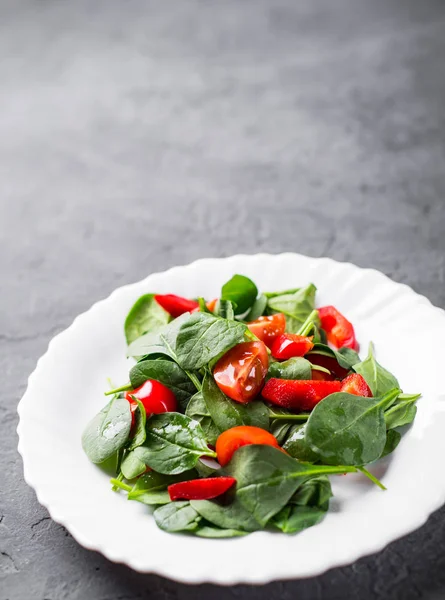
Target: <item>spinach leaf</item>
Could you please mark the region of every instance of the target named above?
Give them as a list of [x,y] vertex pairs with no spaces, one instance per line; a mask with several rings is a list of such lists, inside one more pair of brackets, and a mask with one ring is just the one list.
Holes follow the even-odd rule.
[[282,448],[292,457],[301,461],[313,463],[319,461],[319,456],[314,452],[305,439],[306,425],[304,424],[293,425],[293,426]]
[[388,455],[394,451],[398,445],[401,440],[401,433],[394,429],[389,429],[387,432],[386,442],[382,453],[380,459]]
[[369,352],[367,357],[364,361],[354,365],[353,367],[355,371],[363,376],[372,392],[373,396],[381,396],[385,394],[389,391],[395,388],[399,388],[399,384],[397,380],[390,372],[385,369],[375,360],[373,344],[369,344]]
[[144,405],[134,396],[131,397],[135,400],[138,406],[134,414],[135,422],[133,428],[132,436],[129,442],[128,449],[132,450],[144,443],[146,436],[146,413]]
[[208,443],[215,445],[217,439],[220,433],[220,431],[214,422],[203,398],[202,392],[197,392],[191,399],[187,407],[185,414],[192,419],[198,422],[201,426]]
[[315,354],[334,358],[343,369],[350,370],[355,367],[360,359],[358,355],[354,350],[347,348],[342,348],[338,350],[334,350],[325,344],[319,343],[315,343],[313,349],[305,356],[310,360],[311,355]]
[[309,284],[306,288],[302,288],[293,293],[287,293],[277,296],[269,297],[268,302],[268,308],[273,312],[282,312],[286,317],[286,331],[293,333],[297,332],[315,308],[315,298],[316,288],[313,284]]
[[300,291],[301,288],[296,287],[298,288],[292,288],[284,290],[273,292],[264,292],[263,295],[268,299],[274,298],[279,296],[290,295],[294,294]]
[[113,397],[111,401],[89,422],[82,435],[82,446],[85,453],[92,462],[98,464],[103,462],[124,446],[128,439],[131,426],[131,415],[129,402],[125,399],[117,397]]
[[295,533],[314,525],[320,522],[323,518],[329,507],[329,500],[332,495],[329,479],[324,476],[311,479],[302,484],[286,506],[278,513],[273,518],[273,524],[275,525],[285,533]]
[[159,381],[171,390],[175,395],[182,409],[185,409],[192,395],[195,393],[196,389],[186,373],[178,364],[167,359],[158,359],[156,360],[145,360],[138,363],[130,370],[130,379],[132,387],[136,388],[140,386],[149,379],[153,379]]
[[267,305],[267,297],[262,293],[255,301],[252,306],[249,312],[246,316],[244,320],[248,322],[256,320],[263,315],[266,309]]
[[120,469],[124,477],[128,480],[132,480],[140,475],[145,472],[147,466],[144,461],[144,453],[140,446],[139,446],[134,449],[128,452],[127,452],[120,465]]
[[353,395],[342,392],[331,394],[314,407],[306,426],[305,441],[318,456],[327,464],[365,465],[379,458],[384,448],[386,440],[386,430],[384,412],[384,408],[394,401],[400,392],[397,388],[381,398],[367,398]]
[[164,355],[176,360],[175,346],[178,333],[182,325],[190,319],[190,313],[184,313],[157,331],[147,333],[138,338],[130,344],[127,351],[128,356],[137,358],[150,356],[151,358]]
[[200,515],[196,511],[190,504],[188,501],[178,501],[176,502],[172,502],[156,509],[153,514],[157,525],[161,529],[168,532],[191,531],[196,530],[201,519]]
[[267,375],[268,378],[272,377],[274,378],[294,380],[308,380],[312,379],[311,371],[312,367],[311,363],[306,359],[302,357],[294,357],[282,362],[271,362]]
[[243,507],[236,495],[228,493],[231,497],[230,501],[218,500],[192,500],[191,505],[201,516],[211,523],[223,529],[234,529],[249,532],[258,530],[262,528],[260,524],[255,520],[250,512]]
[[386,428],[390,430],[395,428],[404,426],[410,424],[414,421],[417,411],[416,405],[412,402],[401,402],[397,403],[386,411],[385,412],[385,416]]
[[237,480],[236,489],[236,496],[247,511],[263,526],[278,512],[284,507],[301,484],[310,477],[333,473],[354,472],[355,468],[348,466],[320,466],[300,463],[276,448],[264,445],[248,445],[240,448],[235,452],[229,465],[225,468],[225,472]]
[[233,529],[224,529],[220,528],[210,525],[200,525],[194,532],[195,535],[200,537],[207,538],[223,538],[238,537],[242,536],[247,535],[246,531],[237,530]]
[[252,306],[255,301],[258,294],[258,290],[254,282],[247,277],[236,273],[231,279],[222,286],[221,295],[221,300],[227,300],[233,302],[236,308],[236,314],[243,314]]
[[271,421],[270,428],[270,432],[276,438],[279,445],[281,446],[284,444],[294,427],[294,423],[287,421],[279,420],[275,419]]
[[215,313],[216,315],[229,320],[234,320],[235,316],[234,315],[234,307],[233,303],[229,300],[218,300],[216,307]]
[[164,414],[153,415],[147,423],[146,432],[146,442],[133,451],[139,459],[156,471],[163,474],[177,474],[193,468],[202,455],[215,456],[215,453],[208,448],[204,433],[199,423],[180,413],[162,413]]
[[175,476],[163,475],[152,470],[138,478],[132,489],[128,494],[128,500],[135,500],[148,505],[166,504],[170,502],[170,498],[167,489],[168,485],[178,482],[193,479],[197,476],[196,472],[192,470]]
[[247,404],[242,404],[229,399],[218,387],[210,373],[207,371],[203,381],[202,390],[203,398],[208,411],[213,421],[220,432],[222,432],[233,427],[241,425],[249,425],[259,427],[268,430],[269,426],[269,412],[267,408],[261,401],[255,400]]
[[181,325],[176,341],[176,361],[185,369],[199,369],[206,365],[215,358],[243,340],[246,327],[243,323],[224,319],[204,313],[194,313]]
[[126,319],[124,327],[127,344],[130,344],[148,331],[155,332],[168,323],[170,319],[170,315],[156,302],[154,294],[147,294],[140,297],[132,307]]

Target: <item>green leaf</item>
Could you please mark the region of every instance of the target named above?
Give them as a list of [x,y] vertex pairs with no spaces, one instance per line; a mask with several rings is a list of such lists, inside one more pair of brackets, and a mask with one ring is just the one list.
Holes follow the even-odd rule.
[[132,396],[133,400],[137,403],[138,406],[134,414],[135,420],[132,433],[128,447],[129,450],[132,450],[144,443],[146,438],[146,412],[143,404],[134,396]]
[[306,479],[324,474],[348,472],[355,472],[355,468],[346,466],[337,467],[311,465],[298,462],[278,449],[271,446],[261,445],[248,445],[240,448],[235,452],[229,465],[225,468],[225,472],[237,480],[236,489],[236,496],[247,511],[263,526],[279,511],[285,506],[298,488]]
[[175,476],[165,475],[151,471],[138,478],[132,489],[128,494],[128,499],[137,501],[149,505],[165,504],[170,502],[170,498],[167,489],[171,484],[196,478],[196,472],[193,470]]
[[311,355],[320,355],[334,358],[343,369],[350,370],[355,366],[360,359],[358,355],[354,350],[347,348],[342,348],[337,351],[329,347],[328,345],[320,343],[315,343],[313,349],[305,356],[310,360]]
[[311,414],[306,426],[305,441],[322,460],[325,464],[365,465],[379,458],[385,445],[386,435],[384,408],[397,398],[400,390],[394,390],[382,398],[366,398],[341,392],[332,394],[316,405]]
[[255,301],[243,321],[251,322],[249,321],[255,321],[264,315],[267,305],[267,299],[265,295],[261,294]]
[[313,463],[318,461],[319,457],[312,449],[306,441],[305,438],[306,424],[294,425],[283,446],[283,449],[292,457],[301,461]]
[[193,468],[202,455],[215,456],[215,453],[208,448],[204,433],[199,423],[182,414],[172,412],[152,416],[147,423],[146,432],[146,442],[133,451],[140,460],[159,473],[168,474],[177,474]]
[[137,358],[150,356],[151,358],[164,355],[176,360],[176,356],[175,349],[177,336],[182,325],[188,321],[191,317],[191,313],[184,313],[157,331],[147,333],[140,337],[130,344],[127,351],[128,356]]
[[234,529],[249,532],[258,530],[262,528],[261,526],[253,517],[242,505],[235,494],[228,503],[223,503],[222,500],[192,500],[191,505],[203,518],[215,525],[223,529]]
[[285,442],[291,431],[292,431],[295,424],[289,421],[279,420],[275,419],[271,421],[270,428],[270,432],[276,438],[279,445],[282,446]]
[[297,287],[298,288],[292,288],[284,290],[272,292],[264,292],[264,296],[268,299],[275,298],[281,296],[287,295],[291,295],[295,294],[300,291],[301,288]]
[[236,307],[236,314],[243,314],[252,306],[255,301],[258,294],[258,290],[254,282],[247,277],[236,273],[230,280],[223,285],[221,293],[221,300],[228,300],[234,303]]
[[262,428],[268,430],[269,426],[269,412],[266,406],[261,401],[255,400],[247,404],[242,404],[229,399],[218,387],[210,373],[207,371],[203,381],[202,390],[203,398],[208,411],[217,428],[222,432],[233,427],[243,425],[248,425]]
[[196,529],[201,519],[200,515],[196,511],[190,504],[188,501],[179,501],[175,502],[172,502],[156,509],[153,514],[157,525],[161,529],[168,532],[191,531]]
[[268,308],[273,312],[280,312],[286,315],[286,331],[293,333],[297,332],[315,308],[315,300],[316,288],[314,284],[309,284],[308,286],[292,293],[286,293],[277,296],[269,297],[268,302]]
[[387,429],[392,429],[410,424],[414,421],[417,411],[416,405],[411,402],[402,402],[396,404],[389,409],[385,413],[385,420]]
[[210,413],[203,398],[202,392],[197,392],[191,399],[187,407],[185,414],[192,419],[200,423],[208,443],[215,445],[217,439],[220,433],[220,431],[214,422],[210,415]]
[[154,360],[145,360],[137,363],[130,371],[130,380],[133,388],[137,388],[149,379],[158,381],[170,389],[175,395],[182,409],[185,409],[192,395],[195,393],[196,389],[186,373],[178,364],[167,359],[160,359]]
[[215,313],[216,315],[229,320],[234,320],[235,316],[233,303],[229,300],[223,300],[219,299],[217,303]]
[[134,449],[126,453],[126,454],[122,461],[120,468],[122,473],[127,480],[131,480],[135,478],[144,473],[146,469],[146,465],[143,459],[143,452],[141,453],[139,446]]
[[199,369],[244,339],[244,333],[247,327],[242,323],[228,320],[204,313],[194,313],[181,326],[176,341],[176,350],[177,362],[185,369]]
[[147,294],[140,297],[133,306],[127,316],[124,327],[127,344],[131,344],[135,340],[147,332],[156,332],[170,321],[170,314],[162,308],[157,302],[154,294]]
[[126,399],[115,397],[89,422],[82,435],[82,446],[85,453],[92,462],[97,464],[105,461],[125,445],[129,436],[131,425],[131,419],[130,404]]
[[394,451],[398,445],[401,440],[401,433],[394,429],[389,429],[387,432],[386,442],[382,453],[380,459],[388,455]]
[[207,538],[225,538],[238,537],[247,535],[246,531],[237,530],[233,529],[223,529],[213,526],[206,525],[202,526],[199,526],[194,532],[195,535],[200,537]]
[[267,375],[269,379],[271,377],[276,378],[294,380],[308,380],[312,379],[312,375],[311,371],[312,367],[311,363],[306,359],[302,357],[294,357],[282,362],[271,362]]
[[394,388],[399,388],[398,380],[388,371],[385,369],[375,360],[372,342],[369,346],[369,352],[367,357],[364,361],[354,365],[353,367],[355,371],[363,376],[375,397],[382,396]]

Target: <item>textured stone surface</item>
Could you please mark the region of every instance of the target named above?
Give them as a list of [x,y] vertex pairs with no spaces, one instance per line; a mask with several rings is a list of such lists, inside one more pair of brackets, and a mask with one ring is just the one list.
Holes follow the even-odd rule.
[[188,1],[107,0],[101,1],[4,0],[0,5],[0,260],[2,291],[0,298],[0,468],[0,600],[164,600],[231,599],[432,599],[445,597],[445,509],[434,514],[422,529],[391,545],[384,552],[311,580],[270,584],[262,588],[189,587],[156,577],[137,574],[80,547],[62,527],[52,522],[22,478],[22,464],[16,450],[16,405],[25,388],[27,377],[52,336],[70,324],[74,317],[118,286],[170,266],[204,256],[224,256],[239,252],[292,250],[316,256],[326,255],[373,267],[427,295],[436,304],[445,308],[445,6],[438,0],[317,1],[267,0]]

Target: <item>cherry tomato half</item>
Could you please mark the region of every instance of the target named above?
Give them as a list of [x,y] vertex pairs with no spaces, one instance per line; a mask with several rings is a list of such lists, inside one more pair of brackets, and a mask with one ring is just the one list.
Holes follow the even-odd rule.
[[232,456],[237,449],[243,446],[251,444],[269,445],[280,448],[276,438],[270,433],[260,428],[251,426],[238,426],[227,430],[220,435],[216,442],[216,448],[217,458],[220,465],[225,466],[231,460]]
[[295,334],[285,333],[277,336],[271,347],[271,352],[273,357],[279,360],[286,360],[293,357],[301,357],[308,353],[312,349],[314,345],[312,341],[313,337],[309,337],[297,335]]
[[286,320],[284,314],[280,313],[268,316],[260,316],[257,320],[247,323],[248,329],[269,347],[277,336],[284,333],[286,325]]
[[155,299],[160,306],[166,310],[174,319],[182,314],[193,310],[199,308],[199,304],[197,301],[189,299],[172,294],[168,294],[164,295],[155,295]]
[[230,398],[241,403],[246,403],[253,399],[260,391],[267,373],[268,367],[268,357],[267,350],[263,342],[259,341],[252,341],[238,344],[221,357],[216,364],[213,372],[214,378],[219,388]]
[[125,396],[132,406],[133,411],[133,406],[138,404],[131,398],[134,396],[143,404],[147,414],[158,414],[166,412],[176,412],[177,408],[177,401],[175,396],[171,390],[158,381],[150,379],[146,381],[139,387],[134,390],[127,391]]
[[334,306],[328,306],[318,309],[319,316],[321,321],[321,327],[325,330],[329,342],[338,348],[343,347],[348,347],[358,351],[359,347],[355,334],[353,326]]
[[359,374],[351,374],[342,381],[341,392],[345,392],[351,394],[359,396],[368,397],[372,397],[372,392],[363,376]]

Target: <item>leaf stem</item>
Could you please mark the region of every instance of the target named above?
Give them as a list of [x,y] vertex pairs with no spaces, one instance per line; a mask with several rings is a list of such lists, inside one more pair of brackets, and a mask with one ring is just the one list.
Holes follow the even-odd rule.
[[189,378],[194,384],[197,390],[197,391],[201,391],[202,387],[202,385],[196,374],[191,371],[183,369]]
[[274,411],[270,410],[269,411],[269,417],[272,419],[292,420],[299,421],[306,421],[308,420],[310,415],[302,413],[298,414],[291,414],[275,413]]
[[314,325],[315,319],[319,318],[318,317],[318,312],[317,310],[313,310],[308,316],[300,328],[297,332],[297,335],[306,336],[310,332]]
[[117,477],[118,478],[114,478],[110,479],[110,483],[112,483],[113,484],[112,491],[117,491],[118,487],[119,488],[128,492],[132,490],[132,487],[122,482],[123,476],[121,472]]
[[385,491],[388,489],[371,473],[364,467],[358,467],[358,470],[362,473],[381,489]]
[[421,396],[422,395],[421,393],[413,394],[401,393],[398,398],[398,400],[405,402],[403,403],[408,403],[417,401]]
[[118,394],[118,393],[126,391],[133,389],[133,387],[131,383],[129,382],[124,385],[120,387],[110,390],[104,393],[106,396]]

